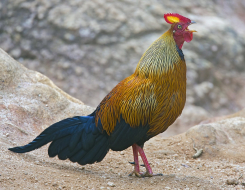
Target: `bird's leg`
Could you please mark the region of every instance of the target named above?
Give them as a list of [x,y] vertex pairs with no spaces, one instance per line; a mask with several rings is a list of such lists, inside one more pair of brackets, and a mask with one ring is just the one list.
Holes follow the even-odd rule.
[[[135,176],[140,177],[148,177],[157,176],[161,176],[164,174],[153,174],[152,170],[148,162],[145,154],[143,148],[142,148],[136,144],[133,144],[132,147],[133,148],[134,160],[133,165],[134,163],[134,168],[133,172],[130,173],[129,176],[133,176],[131,175],[135,174]],[[146,167],[146,171],[145,173],[141,173],[140,171],[138,157],[138,151],[144,163],[145,169]]]
[[139,147],[141,146],[136,145],[137,147],[137,149],[142,159],[146,169],[146,172],[143,174],[141,174],[141,177],[146,177],[159,176],[163,176],[163,174],[153,174],[152,170],[149,164],[145,154],[143,148]]
[[141,177],[139,164],[138,157],[138,145],[134,144],[132,146],[133,150],[134,160],[134,170],[128,175],[131,176],[134,174],[138,177]]
[[134,158],[135,166],[135,170],[138,174],[140,171],[140,170],[138,158],[138,150],[136,146],[134,144],[133,146],[133,150]]

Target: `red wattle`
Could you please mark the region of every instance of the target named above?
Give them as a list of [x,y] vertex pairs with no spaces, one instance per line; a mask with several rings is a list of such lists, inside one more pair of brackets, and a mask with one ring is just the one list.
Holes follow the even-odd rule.
[[193,38],[193,33],[191,32],[186,32],[182,35],[184,36],[184,40],[189,43]]

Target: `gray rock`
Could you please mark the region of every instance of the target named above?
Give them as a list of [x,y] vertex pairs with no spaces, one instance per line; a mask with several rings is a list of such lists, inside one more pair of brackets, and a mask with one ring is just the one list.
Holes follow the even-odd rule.
[[17,142],[30,140],[39,133],[46,127],[60,120],[73,116],[90,114],[94,109],[85,105],[77,99],[70,96],[59,88],[47,77],[35,71],[29,70],[9,56],[7,53],[0,49],[0,137],[6,137]]
[[244,162],[244,156],[245,124],[245,117],[235,117],[228,119],[222,120],[214,123],[204,124],[198,125],[191,128],[185,133],[185,138],[194,140],[196,147],[203,149],[203,155],[205,158],[216,157],[216,159],[220,158],[225,159],[231,159]]

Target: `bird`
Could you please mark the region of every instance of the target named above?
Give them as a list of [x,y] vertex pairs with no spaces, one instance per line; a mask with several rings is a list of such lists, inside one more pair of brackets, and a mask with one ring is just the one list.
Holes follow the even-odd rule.
[[[91,164],[102,161],[110,149],[114,151],[122,151],[132,146],[134,161],[134,170],[128,175],[134,175],[138,177],[148,177],[157,176],[163,174],[154,174],[144,152],[144,143],[153,137],[165,131],[178,117],[182,112],[186,99],[186,65],[182,47],[184,43],[192,41],[195,30],[191,30],[187,27],[195,22],[177,13],[166,13],[164,16],[165,21],[172,26],[156,40],[149,47],[142,56],[138,63],[134,73],[117,84],[111,91],[100,103],[97,107],[94,112],[86,116],[76,116],[62,120],[48,127],[30,143],[23,146],[9,148],[9,150],[18,153],[23,153],[35,150],[50,142],[48,153],[49,157],[53,157],[58,156],[59,160],[64,160],[68,159],[72,162],[76,162],[81,165]],[[145,173],[140,171],[139,158],[139,154],[142,160],[146,169]]]

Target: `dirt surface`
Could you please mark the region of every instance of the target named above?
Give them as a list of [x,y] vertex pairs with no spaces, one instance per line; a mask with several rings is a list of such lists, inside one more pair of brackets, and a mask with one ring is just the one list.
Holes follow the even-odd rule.
[[[154,172],[165,174],[162,176],[147,178],[138,178],[134,176],[130,177],[128,175],[134,167],[127,162],[133,161],[132,151],[131,148],[121,152],[116,152],[110,151],[102,162],[91,165],[82,166],[66,161],[61,161],[56,158],[49,158],[47,154],[47,145],[38,150],[24,154],[17,154],[6,150],[14,144],[9,142],[7,136],[2,139],[0,151],[0,190],[21,189],[244,189],[242,182],[245,182],[244,178],[240,176],[244,173],[245,167],[245,163],[239,163],[229,160],[220,158],[210,159],[193,159],[192,156],[195,152],[192,147],[192,141],[185,142],[190,146],[179,146],[181,139],[181,135],[166,139],[160,137],[156,137],[147,142],[145,146],[145,151]],[[227,185],[227,180],[237,179],[238,185]],[[141,169],[144,170],[143,166]]]

